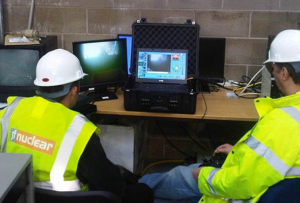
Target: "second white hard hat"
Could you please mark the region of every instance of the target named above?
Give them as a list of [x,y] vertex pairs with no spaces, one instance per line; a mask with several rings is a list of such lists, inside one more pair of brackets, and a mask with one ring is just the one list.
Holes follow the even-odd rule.
[[268,56],[268,60],[263,63],[271,63],[269,62],[279,63],[300,62],[300,31],[298,30],[287,30],[280,32],[275,38],[271,44]]
[[35,85],[44,87],[51,86],[55,86],[68,84],[81,79],[87,75],[83,71],[79,61],[77,57],[71,53],[65,50],[61,49],[56,49],[56,50],[49,52],[40,59],[37,65],[36,72],[36,78],[34,82]]

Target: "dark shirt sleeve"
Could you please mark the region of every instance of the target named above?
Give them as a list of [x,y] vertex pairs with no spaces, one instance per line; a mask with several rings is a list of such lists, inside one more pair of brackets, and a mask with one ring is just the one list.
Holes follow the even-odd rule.
[[84,184],[89,184],[89,191],[100,191],[98,190],[109,191],[121,197],[123,189],[123,184],[120,172],[119,167],[115,165],[109,160],[107,158],[103,148],[100,142],[100,138],[97,135],[93,134],[80,158],[78,165],[77,172],[76,174],[79,180]]

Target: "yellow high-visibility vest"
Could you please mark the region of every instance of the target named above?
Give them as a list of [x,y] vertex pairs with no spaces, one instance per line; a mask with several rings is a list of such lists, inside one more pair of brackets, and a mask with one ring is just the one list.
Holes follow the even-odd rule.
[[198,178],[198,186],[201,193],[204,194],[199,203],[238,202],[257,202],[262,195],[266,192],[269,187],[284,179],[291,178],[300,178],[300,92],[295,94],[277,99],[265,98],[259,98],[254,101],[260,118],[256,125],[240,139],[238,143],[233,147],[221,169],[210,167],[205,167],[201,169]]
[[1,142],[0,151],[10,153],[27,153],[33,155],[33,176],[36,188],[38,187],[60,191],[76,191],[81,189],[81,185],[76,176],[77,167],[80,158],[90,138],[94,132],[100,133],[100,130],[92,123],[82,115],[65,107],[59,103],[49,101],[41,97],[36,96],[29,98],[8,98],[8,107],[0,112],[0,118],[1,122],[0,129],[0,138]]

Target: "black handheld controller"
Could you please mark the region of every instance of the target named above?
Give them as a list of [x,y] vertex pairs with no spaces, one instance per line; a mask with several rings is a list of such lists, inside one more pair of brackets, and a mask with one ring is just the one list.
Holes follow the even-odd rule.
[[218,153],[220,154],[217,154],[210,159],[209,160],[205,159],[204,159],[202,164],[199,165],[199,167],[210,166],[218,168],[221,168],[226,159],[227,155],[222,153]]

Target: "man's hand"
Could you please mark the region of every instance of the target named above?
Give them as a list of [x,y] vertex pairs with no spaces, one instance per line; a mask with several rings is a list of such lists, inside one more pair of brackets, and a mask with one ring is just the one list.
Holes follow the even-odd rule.
[[233,146],[229,144],[222,144],[224,145],[219,145],[221,146],[217,147],[213,154],[213,156],[216,154],[220,153],[229,154],[229,153],[231,150]]
[[192,170],[193,177],[197,182],[198,180],[199,173],[202,167],[200,167]]

